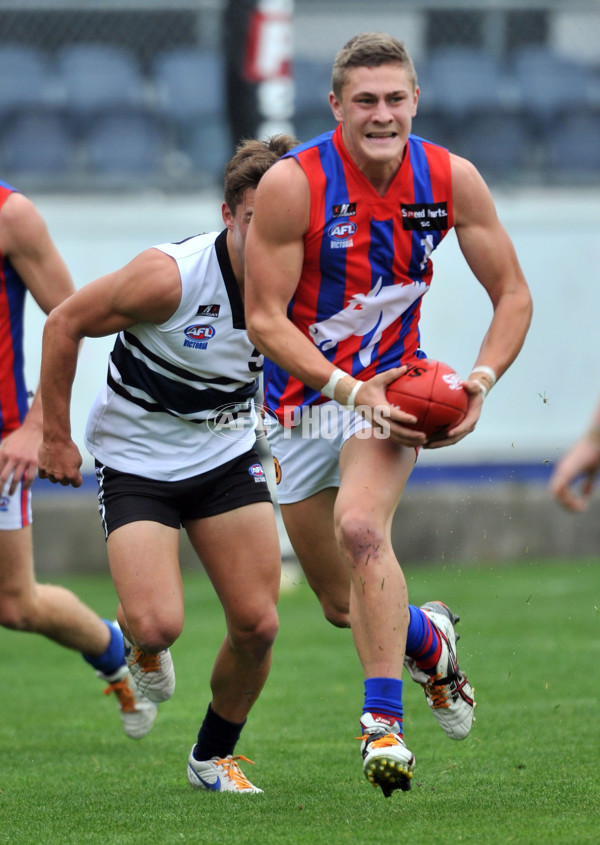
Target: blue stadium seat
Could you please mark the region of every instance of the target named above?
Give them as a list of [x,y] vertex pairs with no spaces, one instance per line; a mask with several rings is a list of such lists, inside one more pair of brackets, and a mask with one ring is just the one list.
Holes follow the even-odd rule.
[[189,158],[190,174],[191,178],[207,183],[215,182],[222,184],[224,173],[224,169],[231,154],[231,143],[228,125],[223,122],[219,121],[197,121],[185,134],[182,143],[182,149]]
[[294,123],[297,137],[302,143],[324,132],[335,128],[336,124],[329,103],[329,94],[331,90],[331,62],[325,62],[301,58],[294,60],[293,67],[295,90],[295,100]]
[[328,102],[331,89],[331,62],[327,62],[298,58],[293,61],[293,73],[295,88],[295,106],[296,112],[303,112],[313,108],[326,107],[331,115]]
[[171,143],[185,160],[184,170],[188,172],[191,179],[209,182],[222,179],[223,169],[231,153],[231,144],[228,119],[226,114],[225,69],[222,55],[216,51],[187,48],[175,48],[159,54],[153,63],[153,78],[157,96],[157,108],[166,126],[171,126]]
[[560,112],[562,121],[567,119],[563,109],[579,109],[590,103],[594,93],[595,82],[591,69],[582,63],[561,56],[549,48],[538,46],[524,47],[516,53],[511,64],[522,101],[543,130],[543,126],[554,120],[555,116]]
[[412,129],[413,134],[440,145],[452,148],[454,141],[454,132],[453,127],[443,114],[438,112],[427,110],[423,110],[419,107],[418,113],[413,120]]
[[43,52],[32,47],[10,43],[0,43],[0,118],[3,119],[8,115],[37,108],[44,107],[51,102],[52,92],[52,77],[47,56]]
[[166,51],[157,56],[153,65],[153,77],[158,97],[158,107],[165,116],[181,125],[189,125],[202,118],[217,116],[220,120],[225,120],[225,105],[226,101],[223,58],[219,52],[189,48],[179,48]]
[[59,113],[51,113],[35,112],[30,114],[21,114],[8,124],[2,133],[0,144],[0,159],[4,173],[16,173],[37,176],[62,176],[74,170],[76,163],[76,145]]
[[118,46],[101,43],[76,43],[62,48],[57,55],[58,73],[64,89],[65,106],[75,125],[85,126],[89,120],[106,111],[142,109],[146,106],[146,86],[136,57],[124,48]]
[[546,135],[547,165],[550,177],[562,183],[593,184],[599,185],[600,179],[600,113],[586,109],[579,112],[571,112],[568,119],[556,124]]
[[115,177],[120,181],[132,181],[150,179],[161,175],[164,161],[164,140],[160,125],[150,116],[140,112],[128,114],[108,113],[94,120],[85,136],[89,170],[93,175],[105,177]]
[[424,95],[427,99],[429,106],[448,116],[456,122],[477,111],[497,109],[503,102],[503,89],[504,77],[499,64],[489,53],[479,49],[460,46],[450,46],[437,49],[423,64]]
[[456,132],[453,152],[472,161],[486,179],[492,181],[511,179],[516,178],[523,168],[527,166],[533,154],[533,147],[530,127],[520,110],[512,111],[505,109],[496,113],[476,114],[464,122]]

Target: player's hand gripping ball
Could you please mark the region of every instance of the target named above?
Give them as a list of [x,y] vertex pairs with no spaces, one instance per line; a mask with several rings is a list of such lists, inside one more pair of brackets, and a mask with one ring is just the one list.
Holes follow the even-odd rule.
[[465,418],[468,406],[468,396],[457,373],[447,364],[430,359],[423,359],[409,365],[406,373],[387,386],[387,397],[390,404],[417,417],[417,422],[407,427],[424,432],[430,441],[443,439],[449,430],[455,427]]

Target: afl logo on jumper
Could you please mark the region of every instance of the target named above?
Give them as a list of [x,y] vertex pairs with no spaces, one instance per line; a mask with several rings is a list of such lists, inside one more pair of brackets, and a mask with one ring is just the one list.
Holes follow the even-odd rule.
[[260,463],[256,463],[251,465],[248,469],[249,474],[254,478],[254,481],[258,483],[262,482],[266,483],[266,478],[264,469]]
[[357,226],[353,221],[337,222],[328,228],[328,233],[331,248],[346,248],[353,245],[352,237],[357,232]]
[[351,221],[347,221],[349,222],[337,223],[330,227],[328,233],[330,238],[340,240],[348,238],[355,234],[357,227],[355,223]]
[[206,349],[209,340],[215,336],[216,330],[212,325],[202,325],[196,324],[187,327],[184,331],[186,338],[183,345],[186,347],[202,349]]

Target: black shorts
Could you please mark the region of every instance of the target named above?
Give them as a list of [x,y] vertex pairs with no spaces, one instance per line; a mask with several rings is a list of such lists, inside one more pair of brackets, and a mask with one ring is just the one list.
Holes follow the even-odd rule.
[[253,449],[244,454],[208,472],[179,481],[161,481],[118,471],[96,462],[99,509],[106,537],[117,528],[128,523],[147,520],[178,528],[187,521],[210,517],[257,502],[272,502],[262,463],[258,455]]

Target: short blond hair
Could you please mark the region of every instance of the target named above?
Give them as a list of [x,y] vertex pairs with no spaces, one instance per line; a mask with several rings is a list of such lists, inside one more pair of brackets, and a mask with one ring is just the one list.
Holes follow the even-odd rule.
[[332,73],[332,91],[339,100],[341,91],[346,81],[347,72],[352,68],[359,67],[375,67],[385,64],[399,64],[406,69],[414,90],[418,84],[416,71],[412,60],[403,43],[385,33],[373,32],[366,32],[354,36],[340,49],[335,58]]

